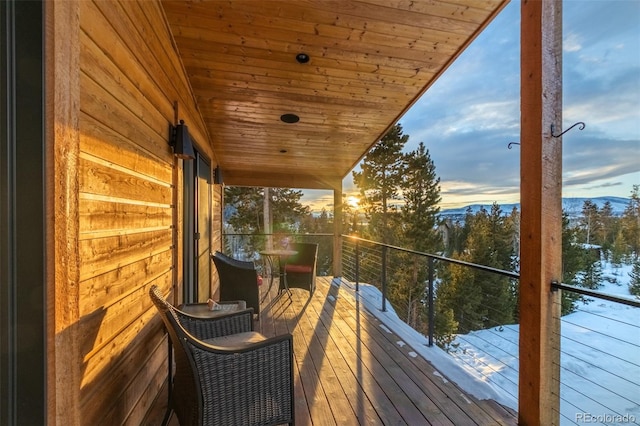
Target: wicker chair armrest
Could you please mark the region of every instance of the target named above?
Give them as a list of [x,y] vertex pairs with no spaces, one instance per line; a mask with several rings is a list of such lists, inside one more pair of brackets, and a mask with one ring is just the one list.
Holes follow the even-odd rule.
[[247,344],[243,344],[237,347],[229,346],[216,346],[200,340],[189,340],[189,343],[195,347],[206,352],[222,354],[226,356],[233,354],[234,356],[259,350],[266,347],[272,346],[279,343],[288,341],[292,343],[292,335],[287,333],[278,336],[270,337],[264,340]]
[[202,340],[250,331],[253,331],[254,324],[253,319],[253,308],[246,309],[237,311],[208,318],[193,316],[176,309],[175,312],[182,326],[192,335],[196,338]]
[[[216,301],[217,304],[224,305],[236,305],[245,301],[237,300],[226,300],[224,301]],[[191,303],[187,305],[189,306],[208,306],[208,302],[203,302],[199,303]],[[177,308],[180,309],[180,307]]]

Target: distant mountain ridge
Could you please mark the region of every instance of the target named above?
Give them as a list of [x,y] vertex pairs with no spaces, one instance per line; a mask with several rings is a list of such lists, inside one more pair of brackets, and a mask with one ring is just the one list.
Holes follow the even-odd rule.
[[[611,204],[614,216],[621,216],[629,204],[630,198],[610,196],[603,196],[601,197],[570,197],[562,199],[563,210],[570,216],[580,216],[583,205],[586,200],[590,200],[597,205],[598,209],[601,209],[607,201]],[[464,218],[468,208],[474,214],[484,207],[487,211],[491,209],[492,204],[473,204],[458,208],[441,210],[440,216],[455,219]],[[504,214],[509,214],[515,206],[520,212],[520,203],[512,203],[508,204],[499,204]]]

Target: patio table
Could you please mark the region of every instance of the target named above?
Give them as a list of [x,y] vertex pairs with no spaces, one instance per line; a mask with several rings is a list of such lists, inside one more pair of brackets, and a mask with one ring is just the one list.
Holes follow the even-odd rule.
[[278,274],[285,289],[288,293],[289,290],[286,279],[286,273],[285,268],[287,260],[290,257],[298,254],[298,252],[294,250],[282,249],[269,249],[258,252],[265,260],[269,267],[270,275],[268,290],[263,297],[262,301],[264,301],[271,291],[274,279],[274,265],[277,258],[278,265]]

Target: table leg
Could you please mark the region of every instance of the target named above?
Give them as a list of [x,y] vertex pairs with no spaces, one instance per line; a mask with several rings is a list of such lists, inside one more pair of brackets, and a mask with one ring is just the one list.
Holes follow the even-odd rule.
[[268,265],[269,271],[269,284],[268,289],[264,295],[262,299],[262,302],[264,302],[268,296],[272,288],[273,283],[274,279],[273,272],[274,268],[273,267],[273,261],[271,257],[269,256],[264,256],[265,261]]
[[279,257],[279,274],[280,278],[279,289],[279,294],[283,291],[287,293],[290,297],[291,293],[290,290],[288,286],[286,268],[287,260],[285,257],[284,259]]

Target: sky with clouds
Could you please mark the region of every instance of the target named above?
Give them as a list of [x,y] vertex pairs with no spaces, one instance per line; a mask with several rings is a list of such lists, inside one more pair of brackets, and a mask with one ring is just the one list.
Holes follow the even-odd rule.
[[[520,41],[520,1],[513,0],[476,39],[444,74],[400,120],[404,133],[410,135],[406,150],[414,150],[420,141],[424,142],[430,153],[441,181],[442,209],[477,203],[510,203],[519,201],[520,161],[518,144],[508,149],[509,142],[518,142],[520,129]],[[630,196],[633,184],[640,184],[640,0],[565,0],[563,6],[563,130],[578,122],[585,122],[584,130],[575,128],[563,136],[563,197]],[[333,200],[331,193],[311,192],[305,198],[320,198],[330,204]],[[349,175],[343,182],[345,194],[355,191]]]

